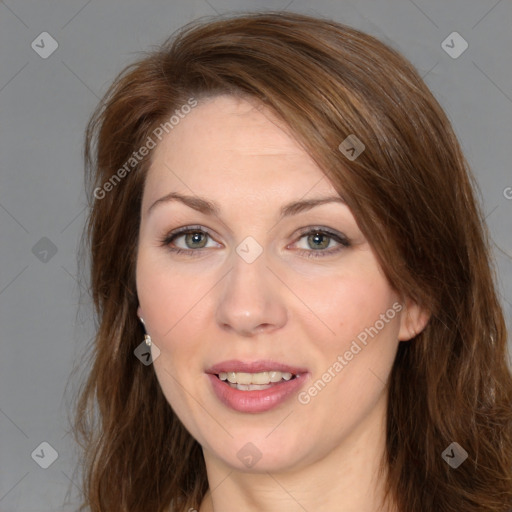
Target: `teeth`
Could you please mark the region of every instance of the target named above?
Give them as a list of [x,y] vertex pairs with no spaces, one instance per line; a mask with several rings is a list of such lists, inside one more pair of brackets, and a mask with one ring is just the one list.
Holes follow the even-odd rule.
[[266,372],[253,373],[237,372],[221,372],[219,375],[220,380],[228,381],[229,383],[234,384],[243,385],[244,389],[249,385],[267,385],[271,383],[275,383],[281,381],[283,378],[286,382],[291,379],[293,375],[289,372],[271,371]]

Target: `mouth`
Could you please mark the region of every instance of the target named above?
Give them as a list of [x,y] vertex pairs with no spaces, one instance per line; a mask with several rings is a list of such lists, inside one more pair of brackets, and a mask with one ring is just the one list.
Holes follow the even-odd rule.
[[297,375],[290,372],[283,372],[276,370],[254,373],[242,372],[220,372],[219,374],[215,374],[218,379],[225,382],[232,388],[244,391],[264,390],[280,383],[296,379]]
[[309,372],[304,368],[293,367],[273,361],[257,361],[249,363],[232,360],[217,364],[206,371],[215,393],[222,403],[232,409],[242,412],[248,412],[252,413],[263,412],[272,408],[285,401],[305,383]]

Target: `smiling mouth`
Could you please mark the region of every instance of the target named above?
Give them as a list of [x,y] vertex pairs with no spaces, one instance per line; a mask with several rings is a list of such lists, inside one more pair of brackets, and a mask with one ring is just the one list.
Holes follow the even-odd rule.
[[238,412],[255,414],[266,412],[279,406],[288,400],[305,385],[311,373],[305,368],[294,367],[273,361],[259,361],[251,363],[245,363],[238,361],[227,361],[214,366],[206,372],[214,393],[220,402],[230,409]]
[[219,380],[223,381],[232,388],[244,391],[254,391],[267,389],[289,381],[294,379],[298,376],[289,372],[283,372],[275,370],[277,371],[268,371],[255,373],[237,372],[222,372],[215,374]]

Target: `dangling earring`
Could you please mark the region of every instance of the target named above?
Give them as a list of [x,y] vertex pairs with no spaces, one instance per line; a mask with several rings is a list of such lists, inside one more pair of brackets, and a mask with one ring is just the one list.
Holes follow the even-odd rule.
[[[151,346],[152,345],[152,341],[150,335],[146,333],[145,331],[144,338],[144,340],[147,346]],[[142,323],[144,327],[144,330],[146,331],[146,327],[143,319],[141,318],[143,317],[139,317],[139,318]]]

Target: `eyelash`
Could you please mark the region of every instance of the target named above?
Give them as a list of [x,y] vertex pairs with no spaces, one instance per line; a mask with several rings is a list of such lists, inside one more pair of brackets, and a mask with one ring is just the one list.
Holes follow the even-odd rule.
[[[328,250],[310,250],[298,249],[299,252],[309,258],[317,258],[335,254],[351,246],[350,241],[344,236],[320,227],[306,228],[300,231],[300,236],[297,241],[307,235],[318,234],[325,235],[329,238],[334,240],[340,244],[338,247]],[[162,246],[166,246],[168,250],[172,251],[175,254],[183,254],[192,257],[200,255],[205,248],[193,249],[186,249],[170,247],[170,244],[177,238],[182,235],[199,232],[204,234],[211,238],[211,235],[200,226],[185,226],[169,233],[160,241]]]

